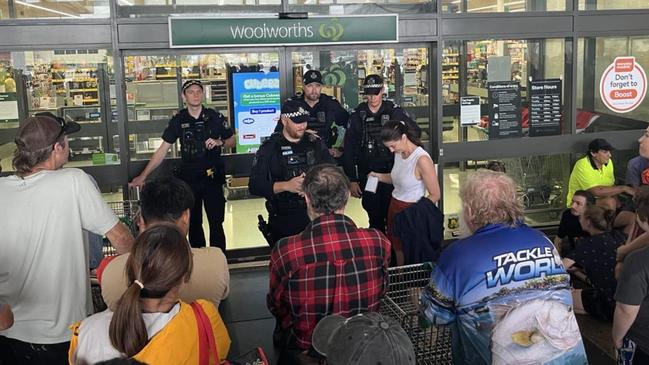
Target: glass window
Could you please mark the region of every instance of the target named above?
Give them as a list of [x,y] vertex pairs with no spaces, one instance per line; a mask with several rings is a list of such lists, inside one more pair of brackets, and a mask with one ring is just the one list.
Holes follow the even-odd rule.
[[635,9],[649,9],[649,2],[642,0],[579,0],[579,10],[612,10]]
[[[351,110],[363,101],[362,88],[363,79],[370,74],[378,74],[383,77],[387,86],[386,97],[407,110],[420,126],[423,132],[422,140],[426,145],[429,141],[428,128],[430,122],[429,99],[428,48],[392,48],[390,49],[371,49],[328,51],[306,51],[292,52],[292,62],[294,81],[293,90],[295,94],[300,93],[302,89],[302,76],[308,69],[316,69],[322,72],[325,85],[322,92],[336,97],[346,110]],[[342,133],[339,133],[338,144],[342,143]]]
[[108,18],[110,15],[109,4],[109,0],[33,0],[29,1],[2,1],[0,4],[0,19],[12,19],[19,18],[23,19],[32,18],[80,19],[85,18]]
[[[232,122],[232,101],[231,73],[243,71],[277,71],[279,55],[275,52],[268,53],[252,53],[210,54],[175,56],[125,56],[125,61],[127,93],[129,142],[132,160],[148,160],[162,142],[162,133],[166,127],[170,118],[181,108],[182,100],[179,90],[182,83],[189,78],[201,80],[204,84],[205,98],[205,106],[216,109]],[[168,157],[178,157],[178,143],[170,150]],[[240,150],[225,151],[230,152],[249,153],[240,146]]]
[[[565,208],[565,202],[569,177],[571,169],[571,154],[561,154],[559,155],[531,156],[516,158],[504,158],[498,160],[505,169],[507,174],[518,184],[518,195],[525,209],[525,219],[527,224],[534,226],[554,225],[559,223],[560,215]],[[444,187],[443,196],[443,206],[445,218],[445,230],[446,238],[456,237],[461,230],[458,224],[461,211],[461,203],[459,195],[460,186],[469,174],[477,168],[484,168],[492,161],[470,160],[457,163],[448,163],[444,165],[443,180]]]
[[[643,97],[647,87],[646,71],[639,71],[649,69],[649,36],[639,37],[596,37],[582,38],[578,39],[577,86],[578,93],[576,102],[577,110],[577,133],[586,133],[613,130],[644,129],[648,126],[646,122],[649,118],[649,100]],[[628,68],[622,67],[626,61]]]
[[[50,112],[67,120],[79,123],[82,127],[81,131],[70,136],[70,161],[68,166],[85,166],[93,164],[93,154],[113,152],[107,143],[106,122],[109,118],[102,112],[102,108],[111,104],[109,92],[112,75],[112,57],[108,50],[57,50],[50,51],[0,52],[0,155],[3,171],[11,170],[11,155],[15,147],[13,141],[19,121],[31,115],[41,112]],[[106,163],[120,163],[115,160],[110,160]],[[117,157],[108,155],[109,159]],[[103,163],[96,159],[96,163]]]
[[[569,123],[565,117],[565,66],[566,40],[562,38],[552,39],[454,41],[444,41],[442,59],[443,139],[445,143],[483,140],[516,136],[534,136],[570,133]],[[480,107],[474,110],[475,117],[468,117],[470,108],[464,108],[465,120],[461,125],[460,97],[480,97]],[[489,84],[497,82],[506,85],[510,90],[495,97],[496,87],[489,94]],[[489,122],[492,116],[495,123]]]
[[351,14],[386,13],[411,13],[434,12],[436,8],[436,0],[398,0],[394,1],[390,0],[369,1],[359,0],[289,0],[288,2],[290,11],[303,11],[320,14],[340,14],[338,13]]
[[566,0],[542,0],[538,1],[516,0],[441,0],[441,10],[445,13],[461,13],[465,12],[476,13],[505,12],[547,11],[566,11]]
[[[180,86],[178,82],[180,71],[180,64],[175,56],[128,56],[124,58],[125,72],[127,108],[130,156],[132,160],[149,159],[162,142],[161,135],[169,120],[179,109],[180,102],[179,91]],[[177,153],[177,146],[173,146],[168,155],[175,157]],[[114,135],[115,145],[119,147],[119,136]]]
[[172,0],[118,0],[118,17],[150,17],[165,16],[173,14],[195,14],[199,15],[212,14],[237,14],[255,12],[261,12],[270,14],[282,11],[281,6],[281,0]]

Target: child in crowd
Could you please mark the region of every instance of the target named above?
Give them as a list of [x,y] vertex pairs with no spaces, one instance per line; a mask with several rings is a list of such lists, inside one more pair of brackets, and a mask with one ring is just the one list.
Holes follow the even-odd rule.
[[70,354],[70,364],[88,364],[124,356],[152,364],[198,364],[203,349],[198,346],[204,338],[199,338],[198,329],[207,324],[203,333],[204,337],[214,337],[220,361],[226,358],[230,345],[230,339],[225,326],[216,308],[210,301],[198,300],[190,305],[178,299],[179,289],[182,283],[188,281],[192,268],[192,255],[189,244],[175,225],[165,223],[152,227],[139,235],[126,265],[129,286],[117,303],[115,312],[108,310],[94,315],[73,326]]
[[573,293],[574,308],[576,313],[589,314],[597,319],[611,320],[615,307],[614,294],[617,285],[614,274],[616,259],[616,250],[626,241],[626,235],[620,230],[611,230],[615,212],[593,205],[587,207],[579,219],[581,227],[591,235],[578,240],[574,250],[567,255],[563,260],[564,265],[568,271],[584,278],[591,284],[593,288],[575,289]]

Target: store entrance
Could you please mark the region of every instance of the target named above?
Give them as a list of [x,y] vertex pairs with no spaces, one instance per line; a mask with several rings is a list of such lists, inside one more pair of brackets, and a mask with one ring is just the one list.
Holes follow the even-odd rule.
[[[427,148],[430,148],[429,128],[431,119],[430,100],[431,93],[429,75],[429,47],[425,45],[400,45],[373,48],[369,45],[360,47],[331,49],[323,50],[317,47],[303,48],[289,47],[286,51],[290,65],[290,80],[287,86],[293,96],[302,92],[302,74],[311,69],[319,70],[323,77],[323,93],[335,97],[349,112],[363,101],[362,79],[371,74],[378,74],[385,80],[386,88],[385,97],[406,109],[411,116],[416,119],[423,132],[422,138]],[[344,133],[339,133],[338,144],[342,143]]]
[[[161,142],[161,135],[170,117],[183,106],[180,85],[189,78],[201,80],[205,86],[205,105],[223,113],[237,132],[237,145],[225,153],[227,181],[225,189],[227,201],[224,229],[226,233],[228,250],[268,247],[257,227],[257,215],[267,216],[264,199],[252,196],[247,192],[248,178],[255,150],[272,132],[277,122],[282,101],[302,92],[302,74],[311,69],[319,70],[323,76],[323,93],[335,97],[346,110],[350,111],[363,101],[362,80],[369,74],[380,74],[386,82],[386,97],[405,108],[419,124],[423,132],[423,141],[428,149],[431,145],[429,136],[431,116],[429,68],[430,46],[423,44],[406,45],[397,44],[386,47],[372,46],[353,47],[347,46],[328,47],[326,51],[319,47],[292,47],[251,49],[229,49],[221,52],[185,50],[176,54],[165,52],[144,55],[128,54],[124,57],[129,141],[131,163],[140,170]],[[368,226],[367,217],[358,199],[352,199],[346,212],[360,226]],[[344,138],[344,128],[340,128],[335,146],[342,147]],[[178,148],[170,150],[170,157],[178,157]],[[206,234],[209,228],[204,218]]]

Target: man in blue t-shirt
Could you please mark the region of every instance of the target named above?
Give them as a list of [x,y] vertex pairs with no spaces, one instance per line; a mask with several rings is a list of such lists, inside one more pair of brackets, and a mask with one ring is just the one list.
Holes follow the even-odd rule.
[[511,178],[502,173],[485,170],[480,170],[468,177],[460,192],[463,205],[463,217],[472,235],[454,243],[442,253],[429,285],[421,293],[420,304],[423,317],[431,323],[451,325],[453,332],[453,364],[513,364],[532,363],[557,364],[586,364],[587,360],[582,340],[572,307],[569,278],[553,245],[542,233],[523,224],[523,210],[517,197],[516,186]]
[[639,156],[632,159],[627,163],[627,170],[625,179],[625,183],[633,187],[638,187],[644,185],[649,185],[649,128],[647,128],[639,140]]

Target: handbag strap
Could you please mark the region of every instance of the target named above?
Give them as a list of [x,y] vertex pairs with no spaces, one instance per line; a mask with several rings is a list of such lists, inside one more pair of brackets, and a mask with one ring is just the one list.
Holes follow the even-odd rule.
[[208,365],[211,352],[214,356],[215,364],[219,364],[218,349],[217,349],[211,324],[207,315],[201,306],[196,302],[192,302],[191,306],[194,312],[197,322],[199,343],[199,365]]

